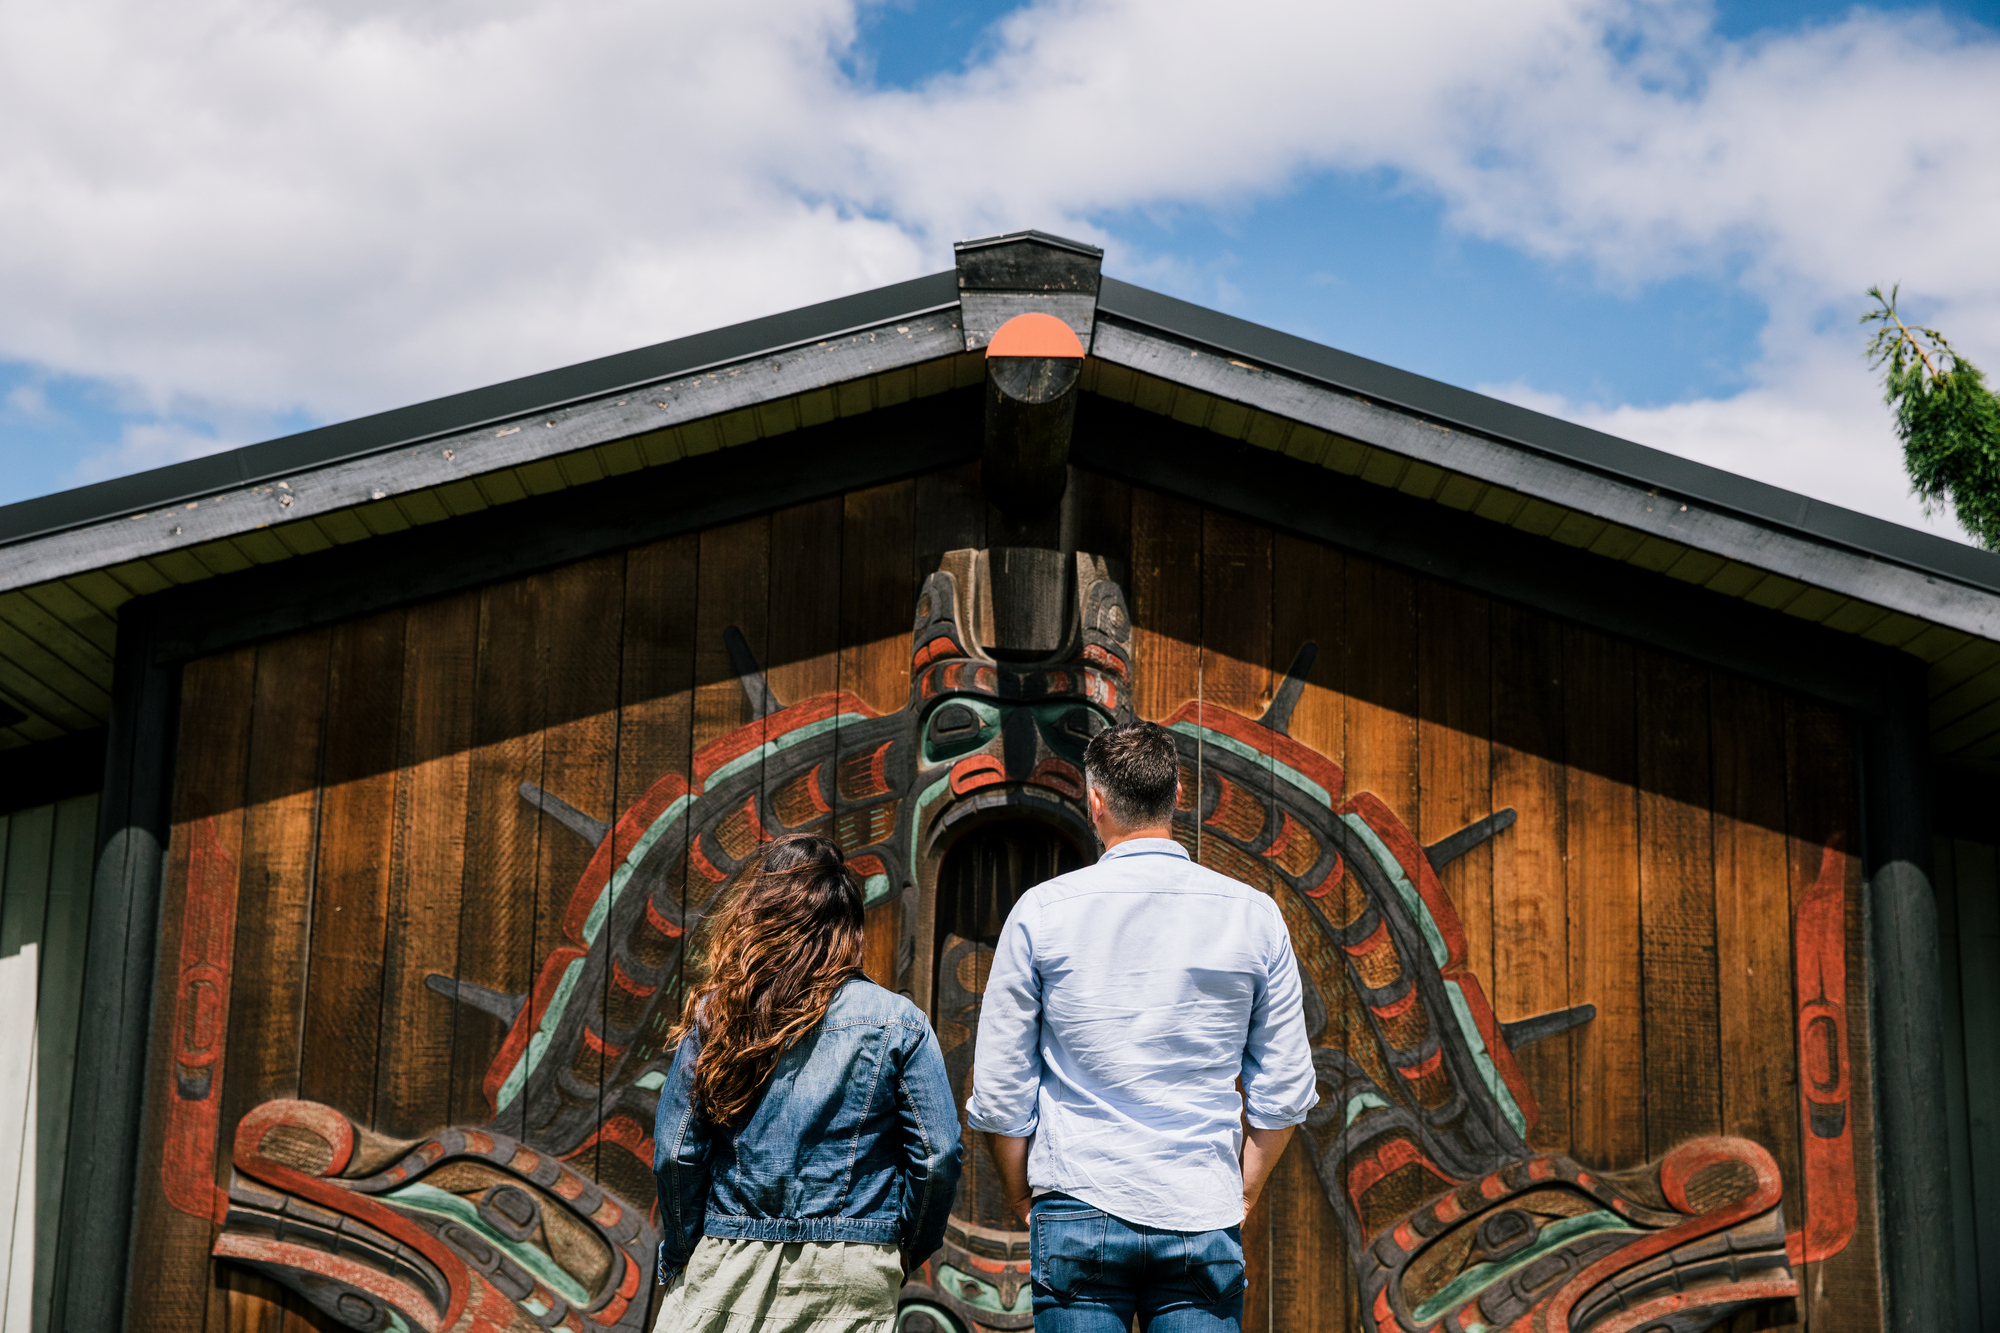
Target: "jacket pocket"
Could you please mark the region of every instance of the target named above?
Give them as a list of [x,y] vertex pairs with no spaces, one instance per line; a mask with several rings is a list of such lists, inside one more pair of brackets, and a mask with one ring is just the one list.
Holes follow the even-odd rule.
[[1075,1296],[1085,1284],[1095,1281],[1102,1273],[1109,1218],[1102,1211],[1067,1208],[1044,1208],[1031,1213],[1031,1281],[1064,1302]]
[[1245,1287],[1245,1268],[1240,1226],[1187,1235],[1186,1240],[1188,1278],[1209,1304],[1216,1304],[1239,1296]]

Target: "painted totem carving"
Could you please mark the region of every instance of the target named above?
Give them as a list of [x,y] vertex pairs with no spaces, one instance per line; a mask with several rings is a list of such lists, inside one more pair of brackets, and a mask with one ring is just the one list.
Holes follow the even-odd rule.
[[[830,830],[864,879],[869,906],[901,902],[898,985],[929,1001],[962,1099],[992,933],[1007,904],[959,853],[1004,826],[1041,829],[1044,863],[1011,873],[1016,890],[1080,860],[1089,845],[1080,757],[1091,734],[1129,713],[1135,662],[1124,596],[1106,563],[1086,554],[954,551],[924,585],[915,613],[909,705],[885,716],[846,692],[781,703],[734,632],[728,644],[756,719],[700,751],[689,779],[669,775],[608,826],[527,783],[521,794],[593,846],[563,922],[565,938],[522,996],[435,976],[432,988],[507,1025],[484,1084],[492,1117],[415,1142],[386,1141],[315,1102],[267,1102],[237,1125],[216,1256],[261,1268],[351,1328],[412,1330],[639,1329],[652,1273],[651,1123],[685,975],[701,970],[705,921],[763,838],[798,829]],[[1348,794],[1340,767],[1285,734],[1313,655],[1309,645],[1262,718],[1191,702],[1165,721],[1183,751],[1184,801],[1175,832],[1204,863],[1277,895],[1297,943],[1322,1097],[1304,1132],[1359,1280],[1363,1323],[1378,1332],[1702,1330],[1741,1306],[1793,1296],[1776,1168],[1763,1148],[1739,1139],[1701,1139],[1644,1168],[1608,1178],[1527,1146],[1536,1102],[1513,1058],[1514,1047],[1590,1018],[1583,1010],[1499,1024],[1464,961],[1464,937],[1435,872],[1458,853],[1509,826],[1506,810],[1426,849],[1372,793]],[[903,1333],[1030,1327],[1026,1234],[1000,1210],[977,1147],[943,1246],[905,1290]],[[1845,1078],[1844,1050],[1827,1037],[1829,1079]],[[1829,1002],[1823,966],[1813,1000]]]

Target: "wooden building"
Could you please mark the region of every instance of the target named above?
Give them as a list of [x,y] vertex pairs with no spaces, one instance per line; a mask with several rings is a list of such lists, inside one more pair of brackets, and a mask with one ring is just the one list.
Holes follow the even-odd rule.
[[[869,973],[929,1008],[956,1078],[967,1077],[988,944],[1015,893],[1094,854],[1081,811],[1080,746],[1112,718],[1164,722],[1184,751],[1179,835],[1202,861],[1278,896],[1298,945],[1322,1098],[1247,1226],[1251,1330],[1995,1329],[2000,1311],[2000,560],[1101,277],[1092,248],[1029,232],[960,245],[952,272],[0,510],[0,1186],[10,1204],[5,1330],[642,1329],[652,1300],[651,1114],[683,983],[703,966],[704,920],[760,840],[799,827],[831,831],[867,882]],[[976,1144],[945,1247],[906,1288],[903,1333],[1027,1328],[1026,1235],[1009,1227]]]

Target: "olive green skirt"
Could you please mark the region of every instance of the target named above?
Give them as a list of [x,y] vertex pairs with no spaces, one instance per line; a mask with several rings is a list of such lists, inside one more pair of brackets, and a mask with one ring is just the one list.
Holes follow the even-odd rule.
[[703,1237],[665,1297],[652,1333],[890,1333],[903,1278],[897,1246],[850,1242],[783,1242]]

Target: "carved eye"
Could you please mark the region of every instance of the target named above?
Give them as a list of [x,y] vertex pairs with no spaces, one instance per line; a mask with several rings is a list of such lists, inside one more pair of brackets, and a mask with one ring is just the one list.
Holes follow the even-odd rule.
[[971,709],[961,704],[947,703],[934,712],[929,723],[930,738],[935,742],[948,745],[975,737],[981,729],[980,719]]
[[1102,716],[1094,710],[1086,707],[1080,707],[1069,710],[1061,718],[1058,725],[1061,732],[1079,746],[1085,746],[1106,724]]

